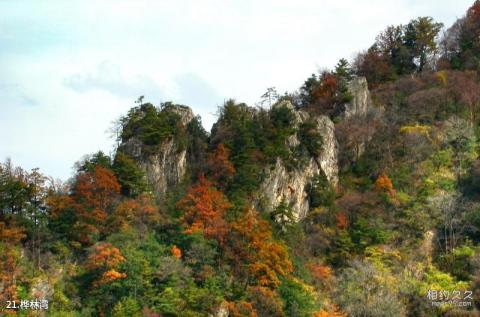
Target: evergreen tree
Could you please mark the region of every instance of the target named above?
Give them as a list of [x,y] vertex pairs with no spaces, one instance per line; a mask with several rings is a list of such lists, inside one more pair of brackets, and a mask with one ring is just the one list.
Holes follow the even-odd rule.
[[135,197],[144,192],[148,189],[145,172],[139,168],[134,160],[122,152],[118,152],[115,158],[112,168],[121,186],[121,193],[126,196]]

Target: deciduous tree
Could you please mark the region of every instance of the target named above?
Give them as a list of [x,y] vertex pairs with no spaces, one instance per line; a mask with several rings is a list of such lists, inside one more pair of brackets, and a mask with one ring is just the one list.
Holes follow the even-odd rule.
[[222,245],[228,230],[227,224],[225,220],[226,211],[232,206],[223,193],[215,188],[212,183],[201,175],[197,184],[191,187],[184,198],[177,204],[178,208],[183,211],[183,215],[182,220],[186,227],[185,232],[188,233],[199,232],[203,233],[206,238],[216,240]]
[[233,261],[237,265],[236,270],[238,275],[244,279],[247,284],[256,285],[274,288],[280,284],[280,278],[286,276],[292,272],[293,268],[292,264],[289,259],[288,253],[284,245],[274,240],[273,241],[271,229],[267,221],[260,219],[257,212],[252,209],[246,209],[241,217],[231,224],[232,232],[229,245],[229,255]]
[[235,167],[229,159],[230,154],[230,150],[225,147],[223,143],[219,143],[214,152],[208,155],[207,165],[209,170],[209,174],[212,179],[220,185],[225,185],[227,181],[231,179],[235,172]]
[[119,279],[123,279],[127,277],[126,273],[117,272],[118,266],[126,260],[122,255],[119,249],[113,246],[109,243],[100,243],[94,247],[85,264],[85,267],[91,271],[97,277],[92,285],[95,288]]
[[[3,303],[0,308],[0,312],[4,312],[7,301],[17,300],[17,281],[21,272],[20,260],[21,258],[21,246],[20,242],[26,237],[25,231],[13,222],[12,222],[7,226],[5,222],[0,221],[0,285],[3,289],[0,293],[0,301]],[[5,313],[13,313],[13,311],[8,311]]]
[[120,187],[113,173],[109,170],[98,165],[93,172],[88,172],[79,174],[76,179],[72,194],[73,204],[73,208],[76,214],[75,230],[77,230],[79,242],[86,244],[91,244],[95,238],[105,230],[108,216],[113,212],[116,203],[119,197]]

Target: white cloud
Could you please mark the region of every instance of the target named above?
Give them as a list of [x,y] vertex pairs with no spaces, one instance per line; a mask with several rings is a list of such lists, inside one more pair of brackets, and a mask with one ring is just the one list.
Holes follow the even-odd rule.
[[141,95],[145,95],[153,99],[161,99],[163,95],[162,91],[156,82],[146,75],[138,75],[126,78],[122,73],[120,66],[112,63],[108,61],[104,61],[98,65],[94,72],[83,73],[71,75],[65,78],[64,82],[66,86],[78,92],[82,93],[93,90],[104,90],[120,97],[130,98],[131,100]]

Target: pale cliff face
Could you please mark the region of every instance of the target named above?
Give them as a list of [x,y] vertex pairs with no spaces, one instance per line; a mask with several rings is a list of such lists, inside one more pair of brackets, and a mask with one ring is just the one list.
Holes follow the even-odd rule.
[[[316,127],[318,131],[322,136],[323,144],[320,156],[307,158],[307,162],[306,166],[299,167],[292,170],[288,170],[285,163],[280,159],[277,160],[273,168],[267,168],[267,176],[261,186],[258,199],[263,203],[261,204],[271,210],[278,206],[283,201],[290,207],[296,219],[299,220],[305,217],[310,209],[308,193],[306,191],[313,178],[323,173],[333,188],[337,187],[338,181],[338,156],[339,146],[335,134],[335,126],[328,116],[315,116],[313,118],[316,123]],[[349,87],[349,92],[352,97],[352,101],[345,105],[345,109],[343,115],[344,120],[356,118],[365,118],[371,106],[371,99],[366,79],[363,77],[357,77],[350,82]],[[296,118],[295,123],[297,127],[302,123],[311,118],[310,114],[302,110],[296,111],[292,105],[288,103],[281,103],[276,106],[286,106],[293,110]],[[296,134],[289,138],[289,145],[291,149],[300,143]],[[362,150],[366,144],[362,143]]]
[[[338,182],[338,170],[337,157],[338,145],[335,136],[333,123],[327,116],[319,116],[314,118],[318,132],[322,135],[323,143],[320,155],[316,157],[312,156],[308,157],[306,165],[299,166],[289,170],[286,166],[285,162],[278,158],[273,168],[267,167],[267,176],[261,185],[257,199],[269,210],[271,210],[278,206],[282,201],[288,205],[292,210],[294,217],[299,220],[305,217],[310,209],[309,202],[309,198],[306,190],[314,177],[324,173],[331,185],[335,187]],[[276,106],[286,106],[293,110],[296,117],[295,123],[296,127],[310,118],[310,115],[304,111],[295,111],[290,103],[283,103]],[[297,135],[292,135],[288,141],[291,150],[300,143]]]
[[[187,157],[186,149],[181,148],[174,138],[170,138],[165,140],[156,146],[154,150],[150,148],[147,154],[145,152],[142,143],[138,138],[133,137],[122,144],[122,148],[125,153],[134,158],[140,168],[144,170],[147,177],[147,181],[152,187],[156,196],[160,200],[164,199],[168,190],[179,184],[185,177],[187,170]],[[177,113],[180,117],[181,124],[185,126],[192,120],[194,116],[192,111],[189,107],[171,106],[162,111],[171,111]]]
[[348,88],[349,92],[352,97],[352,101],[345,105],[344,118],[348,119],[355,116],[361,117],[365,117],[367,115],[369,107],[371,104],[371,99],[367,81],[365,77],[355,77],[349,84]]
[[[320,152],[316,157],[306,153],[301,166],[293,166],[278,158],[273,166],[265,166],[265,172],[266,176],[260,185],[258,192],[255,198],[254,205],[260,206],[267,211],[273,210],[283,201],[290,207],[296,219],[299,220],[305,217],[310,209],[309,199],[307,190],[315,176],[324,175],[334,189],[338,183],[338,157],[339,145],[335,135],[335,125],[329,117],[321,115],[316,116],[302,110],[296,110],[290,102],[283,101],[273,107],[286,107],[292,110],[295,117],[294,124],[297,129],[300,125],[308,120],[314,122],[318,133],[322,136],[322,147]],[[158,199],[162,200],[170,189],[181,183],[187,173],[188,167],[187,150],[180,147],[174,138],[166,139],[153,149],[149,149],[148,153],[144,152],[141,141],[133,137],[122,144],[122,149],[137,161],[139,165],[146,173],[148,181],[153,188]],[[366,116],[371,103],[370,96],[365,78],[360,77],[353,80],[348,87],[353,98],[351,102],[345,105],[344,118],[349,119]],[[179,115],[181,124],[185,126],[193,119],[194,115],[189,107],[171,106],[162,111],[173,111]],[[288,146],[292,152],[300,143],[298,135],[293,133],[288,139]],[[255,115],[254,109],[251,115]]]

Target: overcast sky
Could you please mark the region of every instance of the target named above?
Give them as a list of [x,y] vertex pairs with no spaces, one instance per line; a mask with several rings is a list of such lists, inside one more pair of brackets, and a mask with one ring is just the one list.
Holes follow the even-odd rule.
[[390,24],[403,24],[418,16],[431,16],[448,26],[465,12],[473,0],[269,0],[246,0],[104,1],[36,1],[0,0],[0,161],[10,156],[14,163],[28,169],[39,167],[46,174],[65,180],[72,175],[72,165],[84,155],[98,151],[111,152],[114,143],[108,130],[113,120],[126,113],[140,94],[153,104],[169,100],[191,106],[196,114],[200,114],[208,131],[214,121],[217,108],[228,97],[254,105],[269,86],[275,86],[279,92],[292,91],[298,88],[309,75],[320,68],[331,68],[341,56],[350,59],[359,51],[369,47],[378,33]]

